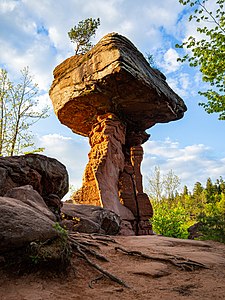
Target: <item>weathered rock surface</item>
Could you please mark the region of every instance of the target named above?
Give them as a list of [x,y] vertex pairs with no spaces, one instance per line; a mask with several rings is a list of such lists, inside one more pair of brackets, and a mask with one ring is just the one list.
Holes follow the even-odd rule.
[[140,167],[143,156],[142,144],[148,140],[149,135],[144,131],[156,124],[181,119],[187,108],[182,100],[168,85],[165,77],[161,72],[150,67],[144,57],[128,39],[116,33],[106,35],[91,51],[83,55],[74,56],[61,63],[54,71],[54,81],[50,90],[50,94],[55,112],[61,122],[70,128],[76,133],[89,137],[91,148],[89,155],[89,162],[85,171],[82,189],[73,197],[80,203],[85,203],[103,206],[115,212],[121,217],[125,225],[128,220],[136,234],[152,234],[151,226],[148,220],[152,215],[152,208],[148,197],[143,191]]
[[102,206],[105,208],[113,211],[123,219],[134,221],[134,217],[130,210],[128,209],[120,203],[118,192],[118,186],[119,174],[123,171],[124,165],[124,156],[122,147],[125,143],[125,128],[118,118],[112,114],[107,114],[98,117],[98,121],[93,128],[89,138],[90,140],[91,150],[89,154],[89,161],[87,165],[83,179],[83,186],[80,192],[81,192],[79,203],[88,204],[92,204]]
[[201,222],[198,222],[194,224],[188,228],[188,232],[189,234],[188,239],[197,239],[202,236],[201,230],[202,224]]
[[113,212],[104,208],[96,206],[90,205],[77,205],[70,203],[64,203],[62,208],[62,212],[64,215],[64,219],[62,222],[62,226],[66,226],[69,230],[81,232],[86,233],[99,233],[103,234],[114,235],[118,234],[120,228],[121,218]]
[[[55,222],[53,221],[54,217],[51,212],[47,213],[47,208],[41,197],[37,195],[36,191],[32,196],[32,191],[26,190],[28,191],[26,195],[22,190],[20,198],[22,200],[6,197],[0,197],[0,252],[4,252],[13,250],[18,248],[27,246],[30,242],[37,241],[44,241],[58,236],[57,231],[53,227]],[[11,192],[15,194],[15,191]]]
[[[107,279],[99,277],[94,269],[87,266],[87,262],[78,255],[72,255],[72,264],[77,269],[71,268],[67,276],[46,276],[46,273],[37,273],[21,276],[14,276],[0,272],[0,299],[3,300],[27,299],[32,300],[38,299],[55,300],[67,299],[108,300],[141,300],[145,299],[158,300],[220,300],[224,299],[225,291],[225,286],[224,282],[225,274],[225,245],[220,243],[209,241],[205,242],[185,240],[155,236],[133,236],[125,237],[117,236],[113,238],[117,243],[110,243],[106,246],[99,244],[100,248],[96,251],[108,259],[108,262],[98,262],[99,266],[115,275],[132,288],[126,288],[114,283]],[[188,264],[192,260],[206,265],[207,269],[199,269],[190,271],[186,271],[165,261],[160,261],[160,258],[173,259],[177,257],[186,259]],[[129,251],[136,251],[151,256],[153,259],[144,259],[137,256],[125,255],[119,252],[115,251],[115,247],[121,247]],[[179,264],[180,260],[175,261]]]
[[50,90],[50,94],[56,114],[61,122],[77,133],[88,137],[92,129],[92,125],[97,122],[97,116],[111,112],[120,117],[120,120],[127,124],[128,131],[143,131],[151,127],[157,123],[167,122],[182,118],[186,108],[185,104],[179,96],[170,88],[166,82],[165,77],[160,71],[151,68],[144,57],[128,39],[116,33],[105,35],[93,49],[84,55],[76,55],[69,58],[54,69],[54,81]]
[[55,194],[61,199],[68,191],[68,174],[65,166],[55,159],[47,157],[43,155],[37,154],[29,154],[25,155],[9,157],[0,157],[0,196],[4,196],[5,193],[12,188],[27,185],[31,185],[43,198],[47,197],[51,194]]
[[[32,186],[28,185],[27,186],[17,187],[19,188],[14,188],[8,191],[7,192],[4,196],[4,197],[17,199],[33,208],[47,217],[53,221],[56,221],[56,216],[51,212],[43,199],[38,192],[34,190]],[[0,204],[1,206],[1,201]]]

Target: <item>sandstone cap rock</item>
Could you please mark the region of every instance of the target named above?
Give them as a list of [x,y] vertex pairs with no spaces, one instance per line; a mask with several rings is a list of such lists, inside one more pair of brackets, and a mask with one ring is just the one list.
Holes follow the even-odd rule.
[[167,85],[165,76],[158,70],[151,68],[145,58],[129,40],[123,36],[116,33],[110,33],[104,37],[87,53],[83,55],[76,55],[67,59],[54,69],[54,81],[50,90],[50,95],[54,108],[55,112],[62,124],[66,125],[74,132],[84,136],[88,136],[91,130],[92,126],[97,120],[97,116],[107,113],[113,113],[119,117],[119,119],[127,125],[127,130],[136,132],[143,131],[151,127],[157,123],[162,123],[180,119],[186,110],[183,100]]

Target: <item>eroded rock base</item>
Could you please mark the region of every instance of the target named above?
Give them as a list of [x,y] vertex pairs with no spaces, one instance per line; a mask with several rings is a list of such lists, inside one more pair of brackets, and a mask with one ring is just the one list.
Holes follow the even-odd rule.
[[152,206],[147,195],[143,192],[142,177],[140,168],[143,157],[143,152],[142,143],[147,140],[146,133],[133,133],[128,134],[126,131],[126,126],[120,121],[118,117],[111,113],[98,116],[97,121],[93,126],[89,138],[91,149],[89,155],[89,161],[86,167],[83,179],[83,186],[73,197],[74,201],[81,204],[89,204],[101,206],[118,214],[123,221],[122,224],[126,224],[121,230],[121,234],[128,235],[136,234],[141,235],[152,234],[151,224],[148,220],[153,214]]

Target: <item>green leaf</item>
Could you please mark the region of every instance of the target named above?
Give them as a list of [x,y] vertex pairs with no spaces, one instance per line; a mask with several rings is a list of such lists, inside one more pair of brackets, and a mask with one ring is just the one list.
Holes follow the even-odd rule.
[[192,67],[199,66],[202,74],[202,80],[209,83],[212,88],[205,92],[199,91],[200,94],[206,98],[208,102],[206,104],[202,105],[207,113],[219,113],[219,119],[224,119],[225,111],[225,102],[224,97],[225,87],[225,11],[223,10],[224,4],[224,0],[220,0],[216,1],[217,8],[215,16],[211,11],[208,11],[205,4],[209,0],[205,0],[200,2],[201,1],[190,2],[186,1],[185,5],[194,6],[192,5],[197,3],[198,7],[194,9],[194,13],[190,14],[189,21],[194,20],[201,25],[195,28],[198,33],[198,39],[196,40],[193,36],[189,36],[187,41],[178,46],[177,48],[190,49],[190,53],[178,59],[179,61],[184,62],[188,61],[191,68]]

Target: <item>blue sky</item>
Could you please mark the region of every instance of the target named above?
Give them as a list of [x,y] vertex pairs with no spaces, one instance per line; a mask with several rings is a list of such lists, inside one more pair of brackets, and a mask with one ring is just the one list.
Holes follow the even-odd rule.
[[[56,0],[0,0],[0,67],[6,68],[9,73],[11,79],[16,80],[20,70],[29,65],[31,73],[38,84],[41,92],[40,105],[47,104],[51,106],[51,102],[48,96],[48,91],[53,80],[52,71],[60,62],[74,54],[74,45],[70,42],[67,33],[79,21],[89,17],[100,18],[101,24],[94,39],[95,43],[106,34],[110,32],[117,32],[129,38],[143,54],[149,52],[153,54],[157,66],[166,76],[169,84],[184,100],[188,108],[183,119],[165,124],[157,124],[147,132],[151,134],[150,140],[144,144],[145,154],[142,169],[146,184],[146,177],[151,174],[155,166],[160,166],[161,173],[168,173],[171,169],[180,177],[182,186],[186,184],[190,189],[197,180],[204,184],[208,176],[214,180],[225,174],[225,153],[224,142],[222,133],[225,129],[225,121],[217,121],[217,115],[208,115],[197,103],[205,100],[198,95],[198,90],[205,87],[201,81],[201,74],[196,70],[176,61],[181,51],[175,48],[175,43],[180,43],[188,36],[195,33],[195,24],[189,23],[187,12],[178,0],[106,0]],[[70,183],[76,187],[80,187],[89,149],[88,140],[72,133],[69,129],[59,123],[51,107],[50,117],[36,124],[33,130],[36,136],[37,146],[45,147],[44,154],[56,158],[66,165],[70,176]],[[214,1],[210,1],[211,9],[213,9]]]

